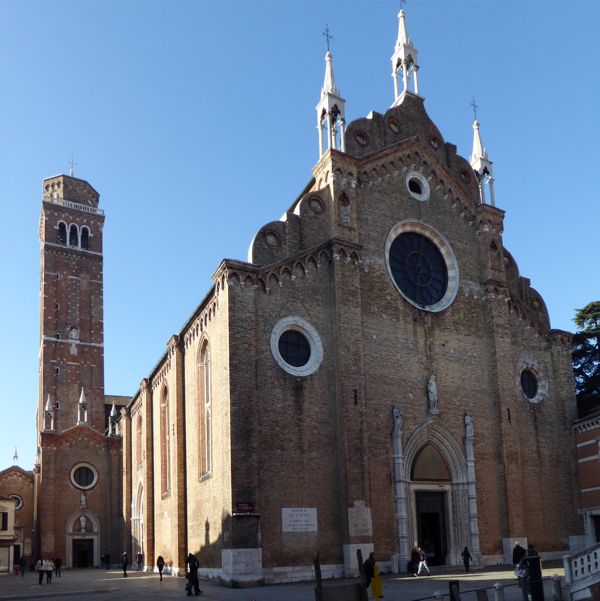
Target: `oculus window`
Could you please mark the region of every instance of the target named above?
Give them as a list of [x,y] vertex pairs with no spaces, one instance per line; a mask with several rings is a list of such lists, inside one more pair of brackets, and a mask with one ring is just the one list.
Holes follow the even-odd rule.
[[273,328],[270,339],[270,346],[272,354],[276,362],[283,370],[292,375],[299,376],[307,376],[317,371],[323,359],[323,347],[319,335],[313,326],[298,316],[289,316],[278,321]]
[[77,488],[85,490],[91,489],[96,483],[98,478],[96,470],[90,464],[79,464],[72,469],[71,474],[71,481]]

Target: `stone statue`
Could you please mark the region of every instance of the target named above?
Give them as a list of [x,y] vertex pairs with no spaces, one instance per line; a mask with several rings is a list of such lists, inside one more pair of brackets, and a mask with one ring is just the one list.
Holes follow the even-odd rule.
[[83,515],[81,515],[79,519],[80,523],[80,532],[85,533],[86,531],[86,517]]
[[465,420],[465,434],[466,438],[472,438],[474,433],[472,419],[469,413],[465,413],[464,422]]
[[427,383],[427,392],[429,404],[429,415],[431,416],[439,414],[438,405],[438,392],[436,379],[436,375],[431,375]]
[[86,508],[87,504],[86,505],[86,500],[85,493],[83,492],[81,492],[80,497],[80,508]]
[[402,412],[400,408],[394,405],[393,409],[393,413],[394,425],[393,432],[396,433],[401,431],[402,427]]

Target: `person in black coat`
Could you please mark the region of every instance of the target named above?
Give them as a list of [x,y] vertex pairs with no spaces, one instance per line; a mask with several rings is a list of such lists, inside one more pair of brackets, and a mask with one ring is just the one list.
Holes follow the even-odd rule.
[[411,564],[410,571],[416,578],[417,574],[418,568],[420,561],[420,555],[418,545],[415,543],[411,553]]
[[472,556],[471,556],[467,546],[465,546],[463,551],[462,551],[461,555],[463,559],[463,562],[465,569],[466,572],[469,572],[469,564],[471,560],[472,562]]
[[199,587],[198,572],[199,564],[197,558],[191,553],[189,553],[186,560],[186,565],[189,569],[188,576],[189,581],[187,587],[186,586],[188,596],[192,596],[192,589],[194,589],[195,595],[199,595],[202,592]]
[[371,552],[368,557],[363,564],[365,579],[365,584],[367,588],[370,586],[370,583],[375,573],[375,565],[374,552]]

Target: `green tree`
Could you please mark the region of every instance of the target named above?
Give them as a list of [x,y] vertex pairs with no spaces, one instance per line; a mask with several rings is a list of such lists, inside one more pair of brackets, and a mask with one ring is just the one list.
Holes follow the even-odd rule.
[[594,301],[577,311],[574,321],[578,328],[573,339],[573,364],[575,377],[577,402],[579,416],[582,417],[600,407],[600,301]]

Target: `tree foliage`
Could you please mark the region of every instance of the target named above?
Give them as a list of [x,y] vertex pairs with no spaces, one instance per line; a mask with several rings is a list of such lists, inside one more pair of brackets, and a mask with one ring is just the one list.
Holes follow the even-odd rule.
[[575,377],[577,401],[579,416],[583,417],[600,407],[600,301],[594,301],[577,311],[574,321],[579,329],[575,334],[573,340],[573,364]]

